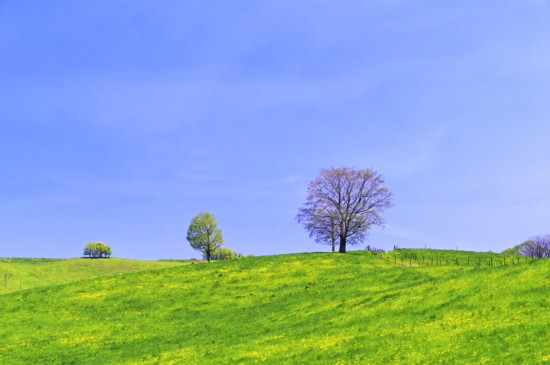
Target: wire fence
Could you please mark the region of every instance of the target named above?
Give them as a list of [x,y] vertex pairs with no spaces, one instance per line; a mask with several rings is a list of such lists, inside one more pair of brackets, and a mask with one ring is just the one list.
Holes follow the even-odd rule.
[[[511,265],[516,265],[529,262],[538,259],[527,256],[490,256],[486,257],[474,256],[468,256],[462,255],[453,257],[424,254],[413,253],[403,252],[405,253],[392,254],[394,263],[404,266],[415,267],[451,266],[480,267],[493,267]],[[391,256],[387,256],[387,260],[392,260]]]

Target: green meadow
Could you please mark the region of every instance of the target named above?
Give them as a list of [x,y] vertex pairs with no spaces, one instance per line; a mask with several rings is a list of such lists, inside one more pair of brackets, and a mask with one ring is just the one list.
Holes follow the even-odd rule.
[[[24,258],[0,258],[0,294],[38,287],[62,284],[99,277],[123,273],[179,266],[185,262],[171,261],[144,261],[114,258],[104,259],[92,259],[86,258],[64,259]],[[5,283],[4,274],[12,274]]]
[[[256,257],[214,262],[164,262],[151,265],[179,265],[172,267],[142,267],[141,271],[131,272],[82,269],[88,273],[76,281],[63,282],[65,274],[51,275],[46,271],[64,263],[56,261],[35,264],[11,262],[14,270],[29,271],[28,264],[43,268],[43,284],[38,276],[33,288],[4,292],[0,297],[0,363],[5,364],[271,364],[455,364],[550,364],[550,260],[518,260],[516,256],[455,251],[401,250],[376,255],[367,251],[356,251],[345,254],[314,253]],[[75,267],[93,262],[107,262],[115,259],[102,260],[74,260]],[[440,264],[425,264],[429,255],[439,256]]]

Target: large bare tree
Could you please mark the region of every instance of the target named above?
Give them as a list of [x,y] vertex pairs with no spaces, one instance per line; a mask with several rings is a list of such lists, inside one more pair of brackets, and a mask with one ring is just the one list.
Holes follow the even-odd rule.
[[359,169],[344,167],[321,170],[319,176],[308,185],[308,192],[306,201],[300,209],[296,218],[318,243],[331,244],[334,252],[337,239],[339,246],[339,252],[345,253],[347,245],[355,245],[360,243],[365,239],[368,229],[377,225],[383,225],[385,221],[381,214],[385,210],[393,205],[391,192],[384,185],[383,177],[372,169]]

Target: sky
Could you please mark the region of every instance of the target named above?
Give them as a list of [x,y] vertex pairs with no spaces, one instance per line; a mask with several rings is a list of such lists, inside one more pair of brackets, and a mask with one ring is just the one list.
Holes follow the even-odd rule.
[[207,211],[215,215],[227,247],[243,254],[263,255],[331,250],[314,242],[294,218],[305,200],[307,185],[325,167],[371,168],[382,174],[396,205],[385,213],[386,227],[373,227],[365,244],[380,248],[419,247],[500,252],[538,234],[550,234],[550,2],[543,0],[517,1],[347,1],[264,1],[98,0],[89,2],[62,0],[0,0],[0,257],[79,257],[88,241],[101,241],[113,247],[113,256],[138,259],[179,259],[201,257],[186,241],[186,230],[194,215]]

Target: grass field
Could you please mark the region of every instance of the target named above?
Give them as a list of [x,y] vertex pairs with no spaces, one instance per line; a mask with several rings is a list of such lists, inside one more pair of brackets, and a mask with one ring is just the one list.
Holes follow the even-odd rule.
[[[196,263],[177,267],[122,274],[53,286],[46,286],[1,295],[0,364],[121,364],[220,364],[277,363],[300,364],[424,364],[428,363],[509,364],[533,364],[550,363],[550,260],[539,260],[490,266],[440,265],[414,267],[397,263],[394,255],[408,253],[403,250],[377,256],[365,251],[351,252],[345,255],[325,253],[271,256],[207,263]],[[472,259],[487,258],[485,254],[467,253]],[[432,250],[415,250],[415,254],[434,255]],[[449,250],[448,256],[464,254]]]
[[[43,286],[48,286],[61,284],[98,277],[112,275],[122,273],[156,269],[178,266],[185,264],[184,262],[172,261],[144,261],[113,258],[105,259],[90,259],[86,258],[66,259],[18,258],[0,258],[0,294],[6,293]],[[4,274],[11,274],[12,276],[4,283]]]

